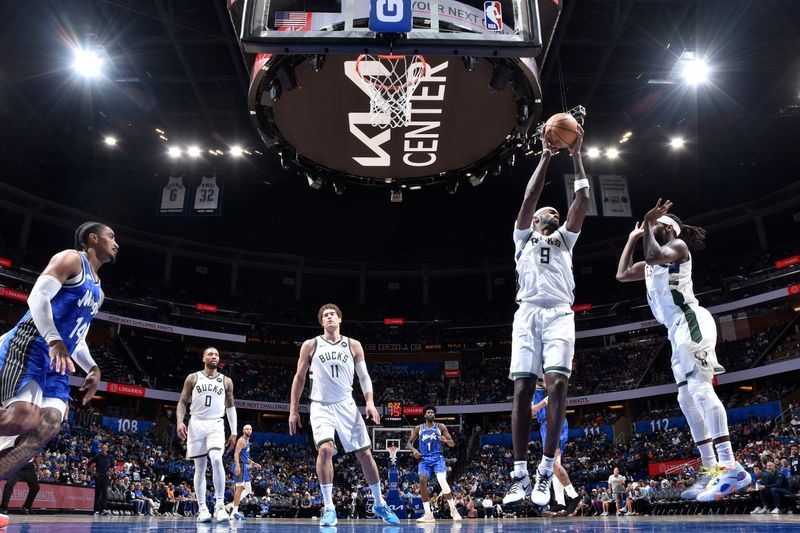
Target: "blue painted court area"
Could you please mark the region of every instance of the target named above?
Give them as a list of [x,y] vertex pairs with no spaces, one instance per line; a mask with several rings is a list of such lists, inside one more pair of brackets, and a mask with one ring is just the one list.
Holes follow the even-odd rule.
[[153,533],[168,532],[211,532],[233,531],[240,533],[263,531],[278,533],[306,532],[319,530],[325,533],[508,533],[539,531],[554,533],[691,533],[719,532],[732,533],[777,533],[800,532],[800,515],[756,516],[737,515],[731,516],[664,517],[659,516],[546,519],[466,520],[459,524],[446,520],[432,524],[418,525],[410,521],[403,521],[399,526],[389,526],[373,520],[342,520],[336,527],[320,529],[316,521],[304,520],[251,519],[244,522],[215,524],[198,524],[190,519],[128,518],[98,518],[71,515],[27,516],[12,515],[10,525],[1,531],[31,533],[118,533],[132,531]]

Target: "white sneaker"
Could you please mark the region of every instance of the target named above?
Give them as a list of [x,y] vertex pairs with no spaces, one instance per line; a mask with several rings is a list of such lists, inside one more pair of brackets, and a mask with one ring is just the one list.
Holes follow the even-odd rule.
[[208,510],[207,508],[204,508],[199,510],[196,521],[199,523],[210,522],[212,521],[212,516]]
[[453,510],[455,511],[451,511],[451,517],[453,521],[462,521],[462,517],[460,514],[457,510]]
[[522,477],[514,477],[512,472],[512,478],[513,480],[512,485],[508,493],[503,497],[503,505],[515,504],[521,502],[531,494],[532,488],[529,476],[527,473]]
[[430,513],[426,513],[422,516],[416,520],[416,523],[435,523],[435,518],[431,511]]
[[548,504],[550,500],[550,488],[553,475],[552,473],[546,474],[541,474],[537,468],[534,485],[531,495],[531,499],[534,504],[539,506],[543,506]]
[[610,514],[607,512],[602,512],[600,516],[607,516]]
[[753,514],[766,514],[769,512],[764,508],[759,508],[758,512],[757,512]]
[[708,484],[716,473],[716,468],[705,469],[701,467],[693,484],[681,493],[681,499],[690,500],[696,499],[699,494],[704,491]]
[[756,507],[752,512],[751,510],[750,514],[760,514],[763,509],[762,507]]
[[719,467],[716,473],[709,482],[705,490],[699,493],[696,499],[701,502],[708,502],[718,500],[738,490],[745,488],[750,485],[752,479],[750,474],[737,462],[734,468]]
[[776,507],[771,512],[771,514],[782,514],[780,508]]
[[230,518],[223,505],[220,505],[216,508],[214,516],[214,520],[218,522],[224,522],[229,520]]

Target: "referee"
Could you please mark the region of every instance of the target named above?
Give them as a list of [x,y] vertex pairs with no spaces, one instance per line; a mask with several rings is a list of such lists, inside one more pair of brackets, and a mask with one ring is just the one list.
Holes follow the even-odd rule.
[[107,494],[109,483],[109,471],[115,463],[114,457],[108,454],[108,444],[103,444],[100,449],[100,453],[91,458],[87,464],[88,469],[94,464],[95,466],[94,476],[95,480],[95,494],[94,507],[95,515],[102,515],[104,516],[109,514],[106,509],[107,503]]
[[38,456],[28,462],[8,479],[4,488],[0,505],[0,513],[7,514],[8,505],[16,483],[23,480],[28,486],[28,491],[26,499],[21,508],[22,512],[26,514],[30,514],[33,503],[40,489],[34,459],[38,460]]

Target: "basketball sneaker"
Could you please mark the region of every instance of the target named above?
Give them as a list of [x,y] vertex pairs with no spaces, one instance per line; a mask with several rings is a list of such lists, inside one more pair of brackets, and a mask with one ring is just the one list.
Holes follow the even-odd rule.
[[379,506],[375,505],[373,508],[375,514],[381,518],[385,523],[392,524],[398,524],[399,520],[393,510],[387,505]]
[[199,523],[210,522],[212,521],[212,516],[208,510],[208,509],[204,507],[199,510],[196,521]]
[[431,511],[430,512],[424,513],[421,517],[416,520],[416,523],[435,523],[435,518]]
[[534,504],[540,506],[544,506],[548,504],[550,500],[550,489],[553,473],[542,473],[537,469],[535,480],[531,494],[531,499]]
[[320,521],[320,527],[331,527],[337,525],[337,517],[335,508],[326,508]]
[[237,512],[230,514],[230,520],[235,521],[245,521],[246,517],[242,514],[238,512]]
[[457,521],[462,521],[462,517],[458,511],[457,510],[453,510],[452,512],[451,510],[451,519],[454,521],[459,522]]
[[216,507],[214,515],[214,521],[221,522],[228,521],[230,518],[224,507],[225,506],[221,504]]
[[717,472],[717,467],[709,468],[701,467],[693,484],[681,493],[681,499],[690,500],[696,499],[699,494],[703,491]]
[[718,467],[718,470],[709,482],[706,488],[698,494],[696,500],[703,502],[715,501],[738,490],[743,489],[750,485],[752,479],[750,474],[737,462],[734,468]]
[[503,498],[503,505],[515,504],[521,502],[529,496],[530,496],[532,489],[529,476],[527,473],[521,477],[514,477],[512,472],[512,478],[513,482],[509,491]]
[[9,523],[9,519],[7,515],[5,514],[0,514],[0,528],[5,528]]

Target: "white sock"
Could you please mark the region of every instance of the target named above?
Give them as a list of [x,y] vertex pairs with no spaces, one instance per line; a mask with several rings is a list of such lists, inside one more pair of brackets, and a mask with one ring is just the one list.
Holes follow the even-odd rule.
[[578,495],[574,488],[572,484],[568,485],[564,487],[565,492],[569,498],[574,498],[578,496]]
[[384,506],[385,502],[381,493],[380,487],[380,483],[376,483],[374,484],[370,484],[369,487],[373,496],[375,504],[379,506]]
[[701,457],[702,466],[708,469],[714,468],[717,464],[717,461],[713,443],[711,442],[706,442],[705,444],[699,445],[697,447],[700,453]]
[[238,505],[234,505],[233,508],[232,514],[237,514],[239,511]]
[[512,476],[516,478],[524,477],[528,475],[527,465],[527,461],[514,461],[514,468]]
[[718,444],[714,445],[716,449],[719,460],[719,464],[726,467],[731,468],[735,468],[736,462],[731,443],[730,441],[725,441]]
[[431,512],[430,505],[429,501],[425,501],[427,502],[423,502],[423,506],[425,514],[430,514]]
[[540,474],[544,474],[553,475],[553,467],[555,459],[554,458],[543,455],[541,462],[538,466],[538,470]]
[[553,481],[552,481],[555,497],[557,504],[561,505],[565,505],[564,488],[557,476],[553,476]]
[[332,500],[332,492],[333,484],[321,484],[320,487],[322,494],[325,508],[333,509],[335,507]]

